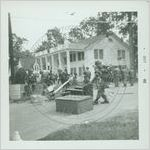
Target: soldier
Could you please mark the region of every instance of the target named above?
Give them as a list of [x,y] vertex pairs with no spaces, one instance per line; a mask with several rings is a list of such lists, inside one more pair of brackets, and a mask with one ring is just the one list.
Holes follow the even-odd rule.
[[32,89],[30,81],[30,71],[28,69],[26,72],[25,84],[24,91],[25,89],[25,94],[26,96],[30,96],[32,92]]
[[86,67],[86,70],[84,72],[84,83],[89,83],[90,81],[91,76],[91,72],[89,71],[89,67]]
[[119,85],[119,77],[120,79],[119,73],[119,69],[117,68],[113,70],[113,78],[115,86],[116,87],[120,86]]
[[128,76],[129,73],[127,68],[125,69],[123,69],[123,84],[125,88],[127,86]]
[[129,74],[129,82],[132,87],[134,84],[134,70],[132,69],[130,69]]
[[61,84],[59,83],[63,84],[63,73],[61,69],[58,69],[58,84]]
[[33,73],[32,71],[30,79],[32,92],[34,92],[36,87],[36,77]]
[[99,70],[95,70],[95,76],[91,82],[93,83],[93,87],[97,89],[97,95],[95,101],[94,99],[94,104],[98,104],[98,101],[101,96],[104,100],[105,101],[100,103],[109,103],[109,101],[108,101],[106,96],[105,93],[105,88],[106,88],[104,80],[103,80],[101,72]]
[[71,84],[76,85],[77,85],[77,73],[75,72],[73,76],[73,83]]
[[25,68],[21,68],[23,67],[18,65],[18,69],[15,75],[15,83],[18,84],[25,84],[26,73],[24,69]]

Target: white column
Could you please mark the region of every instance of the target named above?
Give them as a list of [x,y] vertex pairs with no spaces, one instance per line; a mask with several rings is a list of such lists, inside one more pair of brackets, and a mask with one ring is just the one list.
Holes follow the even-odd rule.
[[59,69],[62,69],[62,65],[61,58],[61,53],[58,53],[59,66]]
[[67,69],[69,75],[70,73],[70,54],[68,50],[66,51],[67,59]]
[[48,61],[47,56],[45,56],[46,66],[46,70],[48,70]]
[[42,57],[40,57],[40,69],[43,70]]
[[53,73],[55,69],[54,66],[55,68],[54,61],[54,55],[52,53],[51,58],[52,62],[51,60],[52,64],[51,65],[52,69],[52,71]]

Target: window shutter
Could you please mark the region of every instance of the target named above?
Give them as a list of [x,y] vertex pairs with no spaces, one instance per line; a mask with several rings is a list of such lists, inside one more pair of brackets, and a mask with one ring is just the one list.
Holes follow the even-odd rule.
[[94,58],[97,59],[98,59],[98,49],[94,49]]
[[100,49],[99,52],[99,59],[103,59],[103,49]]

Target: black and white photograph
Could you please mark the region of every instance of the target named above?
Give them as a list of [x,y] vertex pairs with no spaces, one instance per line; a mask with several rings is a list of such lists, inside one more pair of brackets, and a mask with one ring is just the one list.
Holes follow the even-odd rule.
[[[7,55],[6,63],[7,76],[8,92],[7,96],[8,118],[7,124],[8,130],[8,141],[13,142],[35,141],[40,142],[74,141],[74,143],[80,141],[94,141],[98,142],[105,141],[123,141],[131,141],[136,142],[140,140],[146,129],[140,130],[144,123],[140,127],[140,121],[141,117],[140,112],[144,114],[143,106],[140,101],[146,104],[145,110],[147,113],[148,101],[148,90],[139,90],[146,85],[145,89],[148,89],[147,84],[149,80],[144,73],[149,71],[147,70],[148,60],[146,47],[139,46],[141,42],[141,35],[149,31],[144,32],[140,31],[142,14],[141,11],[147,2],[135,4],[136,9],[134,9],[133,3],[127,5],[127,9],[120,5],[124,9],[116,9],[116,5],[109,5],[109,2],[103,3],[96,1],[55,1],[29,1],[4,1],[2,11],[6,8],[2,19],[6,20],[5,27],[7,31],[6,37],[7,41],[6,50],[2,49]],[[146,44],[148,35],[146,34],[142,39]],[[145,30],[149,27],[145,22]],[[148,114],[145,113],[145,119],[146,120]],[[106,10],[107,6],[111,9]],[[141,97],[139,93],[143,92]],[[147,6],[144,13],[146,14]],[[139,133],[143,130],[143,134]],[[144,69],[144,62],[146,66]]]

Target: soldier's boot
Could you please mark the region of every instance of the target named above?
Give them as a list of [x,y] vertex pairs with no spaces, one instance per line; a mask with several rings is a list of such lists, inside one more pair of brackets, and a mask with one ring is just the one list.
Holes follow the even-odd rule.
[[100,98],[96,98],[93,103],[94,105],[98,104],[98,99]]
[[103,94],[102,97],[104,100],[105,101],[100,103],[102,104],[109,103],[109,101],[107,99],[106,95]]
[[134,85],[133,81],[131,81],[130,84],[132,87]]
[[123,84],[125,88],[127,85],[127,84],[124,80]]

